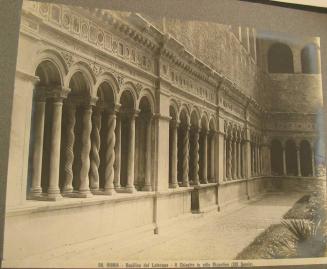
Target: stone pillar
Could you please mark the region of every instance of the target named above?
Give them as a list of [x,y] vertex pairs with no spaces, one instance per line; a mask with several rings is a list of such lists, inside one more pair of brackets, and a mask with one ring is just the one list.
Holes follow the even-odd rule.
[[134,182],[134,173],[135,145],[135,120],[136,114],[132,114],[130,117],[129,139],[129,144],[128,159],[128,163],[127,180],[126,191],[131,193],[135,191]]
[[232,145],[231,136],[228,141],[228,179],[231,180],[232,178]]
[[30,195],[33,197],[41,196],[42,192],[41,184],[42,166],[43,146],[44,130],[45,108],[45,104],[46,102],[44,98],[40,98],[36,102],[34,116],[35,114],[34,137],[33,153],[32,158],[33,158],[32,165],[32,183],[30,191]]
[[100,147],[100,139],[101,117],[101,110],[98,108],[94,107],[92,122],[93,125],[91,135],[91,150],[90,171],[90,187],[91,191],[98,191],[99,189],[99,173],[98,171],[100,163],[99,151]]
[[184,187],[188,187],[189,185],[189,134],[190,128],[188,124],[185,128],[184,133],[185,131],[183,138],[183,162],[182,167],[183,171],[182,172],[183,176],[182,181],[183,179],[183,185]]
[[302,176],[301,173],[301,168],[300,153],[300,147],[297,146],[296,148],[297,160],[297,176],[301,177]]
[[237,173],[238,171],[237,176],[238,178],[242,178],[242,174],[241,170],[242,172],[241,161],[242,156],[241,145],[241,141],[239,140],[237,144],[238,148],[238,167],[237,171],[238,169]]
[[253,176],[255,175],[255,171],[254,164],[255,163],[254,160],[255,159],[254,156],[255,158],[254,153],[254,145],[255,144],[251,143],[251,149],[250,147],[251,151],[251,175]]
[[212,131],[210,141],[211,142],[210,149],[210,176],[211,182],[214,182],[215,176],[215,135],[214,131]]
[[227,151],[226,135],[224,135],[224,161],[223,159],[224,163],[224,178],[222,179],[227,180],[227,166],[228,164]]
[[151,117],[150,117],[147,122],[146,131],[146,157],[145,163],[146,161],[145,180],[145,184],[143,188],[144,191],[150,191],[152,190],[151,181],[151,175],[152,167],[151,163],[152,157],[151,159],[152,154],[151,150],[152,132],[152,121]]
[[173,125],[172,138],[172,153],[171,159],[172,157],[171,166],[171,183],[170,187],[172,188],[176,188],[178,187],[177,172],[177,167],[178,151],[177,147],[178,143],[177,144],[178,130],[178,124],[177,122],[173,122],[172,127]]
[[208,162],[207,158],[208,154],[208,133],[205,129],[203,136],[203,157],[202,155],[203,161],[203,165],[202,170],[203,168],[202,175],[202,179],[204,184],[207,184],[208,182],[208,173],[207,175],[208,167]]
[[287,175],[286,164],[286,151],[284,145],[282,149],[283,150],[282,154],[283,158],[283,175]]
[[65,156],[64,171],[64,182],[63,193],[66,194],[71,193],[73,192],[73,188],[72,184],[73,180],[73,171],[74,153],[73,149],[74,147],[75,139],[75,135],[74,130],[76,119],[76,105],[74,104],[67,104],[66,121],[66,128],[65,132],[66,138],[66,142],[64,152]]
[[313,146],[311,150],[312,151],[311,155],[312,153],[311,163],[312,161],[312,176],[314,176],[315,178],[316,174],[315,159],[315,152]]
[[121,188],[120,181],[121,163],[121,117],[119,116],[116,120],[116,127],[115,132],[116,132],[115,136],[116,136],[115,150],[115,154],[114,173],[114,187],[116,190]]
[[199,130],[196,126],[196,128],[194,128],[194,141],[193,164],[194,171],[193,174],[194,178],[193,179],[193,184],[196,185],[200,185],[199,176]]
[[51,134],[51,143],[50,150],[51,154],[50,156],[49,179],[49,184],[47,192],[48,194],[48,199],[55,200],[61,197],[60,193],[59,184],[60,155],[61,133],[61,128],[62,110],[63,102],[62,98],[55,98],[52,103],[53,109],[52,127]]
[[237,177],[237,154],[236,150],[237,152],[236,138],[234,138],[233,141],[233,158],[232,156],[233,161],[232,176],[233,179],[236,179]]
[[90,138],[92,127],[91,119],[92,113],[92,106],[89,104],[84,107],[82,123],[83,124],[82,137],[81,161],[80,176],[80,180],[79,178],[80,184],[78,194],[79,197],[84,197],[84,198],[92,196],[90,191],[89,184],[89,178],[90,158],[89,158],[91,147],[91,143]]
[[114,111],[112,111],[108,114],[107,129],[106,146],[107,146],[106,150],[105,159],[105,176],[104,193],[110,195],[114,194],[115,193],[114,186],[114,171],[115,153],[114,149],[115,147],[116,139],[115,135],[116,121],[116,116]]
[[251,145],[249,140],[247,138],[244,143],[244,155],[245,157],[244,162],[245,178],[249,179],[252,175],[251,166],[252,159],[251,156]]

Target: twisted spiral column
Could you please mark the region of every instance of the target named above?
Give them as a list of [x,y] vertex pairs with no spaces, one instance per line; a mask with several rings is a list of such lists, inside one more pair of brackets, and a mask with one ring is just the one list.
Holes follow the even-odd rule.
[[100,144],[100,140],[101,118],[101,111],[98,109],[94,111],[93,116],[93,122],[92,120],[93,126],[91,134],[92,139],[91,140],[91,152],[90,171],[90,188],[93,192],[99,189],[99,172],[100,158],[99,154]]
[[91,148],[91,144],[90,137],[92,128],[91,117],[92,113],[92,109],[90,105],[85,107],[85,109],[83,113],[83,118],[82,122],[83,126],[82,137],[82,143],[81,156],[80,154],[81,159],[80,180],[79,193],[82,197],[86,197],[91,196],[89,185],[89,178],[90,160],[89,156]]
[[65,156],[64,173],[64,182],[63,193],[71,193],[73,190],[72,181],[73,183],[73,170],[74,154],[73,150],[75,138],[74,129],[76,121],[76,107],[73,103],[68,107],[67,111],[66,116],[67,114],[66,121],[66,142],[64,152]]
[[208,157],[207,159],[208,153],[208,132],[206,131],[204,131],[203,138],[203,165],[202,170],[203,168],[202,175],[202,179],[204,184],[208,183],[208,177],[207,173],[208,169]]
[[241,159],[242,155],[241,150],[241,142],[239,139],[237,144],[238,148],[238,169],[237,173],[238,171],[237,176],[239,178],[241,178]]
[[193,179],[194,185],[200,185],[199,176],[199,130],[197,127],[194,131],[194,149],[193,156],[194,156],[193,161],[194,175],[193,173],[194,178]]
[[108,129],[107,138],[106,142],[107,146],[105,158],[106,158],[105,179],[104,193],[111,195],[115,192],[114,189],[114,183],[113,185],[114,177],[114,171],[115,153],[114,149],[116,140],[115,134],[116,122],[116,114],[112,113],[108,115],[108,119],[107,123]]
[[232,177],[232,145],[231,138],[229,138],[228,143],[228,179],[230,180]]
[[187,124],[184,131],[185,131],[183,138],[183,158],[182,169],[183,169],[182,173],[183,179],[182,177],[184,187],[188,187],[189,185],[189,132],[190,128]]

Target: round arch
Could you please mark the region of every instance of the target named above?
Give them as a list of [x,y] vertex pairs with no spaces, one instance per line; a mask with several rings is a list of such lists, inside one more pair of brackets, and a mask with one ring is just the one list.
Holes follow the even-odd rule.
[[273,73],[294,73],[293,56],[293,55],[291,48],[287,45],[282,43],[273,43],[275,44],[271,45],[268,51],[268,72]]
[[92,71],[88,65],[86,63],[82,62],[78,62],[75,64],[70,68],[68,73],[65,78],[64,85],[69,88],[69,86],[71,82],[72,77],[77,73],[80,73],[85,80],[86,83],[88,87],[89,93],[90,96],[95,97],[97,96],[95,95],[93,95],[95,91],[94,90],[94,86],[96,82],[96,79]]
[[119,91],[119,86],[117,81],[115,77],[110,73],[106,72],[104,73],[103,73],[98,77],[93,89],[94,91],[92,94],[92,96],[97,96],[101,85],[104,83],[106,83],[111,87],[114,100],[115,105],[117,102],[117,98]]
[[54,50],[45,49],[38,54],[35,61],[34,61],[32,69],[33,69],[34,73],[36,73],[37,69],[42,63],[47,61],[53,64],[56,68],[60,77],[60,84],[64,86],[64,79],[66,75],[68,72],[68,68],[64,60],[61,56],[60,53]]
[[137,107],[140,109],[141,102],[143,98],[146,98],[148,100],[151,110],[152,113],[154,113],[155,109],[155,102],[154,97],[150,89],[146,88],[144,90],[143,88],[139,96],[137,103]]

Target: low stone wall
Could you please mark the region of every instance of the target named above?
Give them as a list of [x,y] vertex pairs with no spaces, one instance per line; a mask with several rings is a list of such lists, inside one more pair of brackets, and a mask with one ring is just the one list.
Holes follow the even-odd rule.
[[54,203],[52,202],[28,201],[24,207],[13,209],[7,212],[5,227],[5,232],[4,259],[18,259],[69,244],[80,242],[99,237],[113,234],[139,227],[148,227],[153,230],[153,204],[154,193],[137,193],[134,195],[120,194],[110,197],[98,196],[87,199],[63,199]]
[[184,188],[181,187],[176,189],[171,189],[166,192],[161,192],[157,194],[157,221],[160,226],[160,221],[164,221],[184,214],[191,213],[191,197],[192,187]]
[[212,210],[217,210],[218,205],[217,194],[217,183],[209,183],[204,185],[196,186],[192,192],[192,211],[193,213],[197,213],[206,212]]
[[234,203],[239,202],[243,200],[248,200],[247,180],[233,180],[231,181],[224,182],[219,184],[218,189],[218,201],[219,209],[222,210],[227,206]]
[[269,177],[265,178],[265,187],[268,191],[299,192],[309,192],[322,191],[326,192],[326,178],[324,177],[298,177],[294,176],[284,177],[279,177],[275,176],[277,177]]
[[252,178],[247,181],[248,189],[248,198],[250,199],[266,193],[267,191],[265,187],[265,181],[262,177],[258,177],[256,178]]

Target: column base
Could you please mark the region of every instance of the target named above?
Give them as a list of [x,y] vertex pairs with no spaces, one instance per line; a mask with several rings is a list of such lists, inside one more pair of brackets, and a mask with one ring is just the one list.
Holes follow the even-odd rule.
[[174,189],[179,187],[178,183],[171,183],[170,185],[169,183],[169,188],[173,188]]
[[103,190],[99,189],[92,189],[90,190],[93,195],[102,195],[103,194]]
[[188,182],[183,182],[181,186],[184,187],[189,187],[190,185],[190,183]]
[[80,191],[76,192],[76,197],[79,198],[88,198],[93,197],[93,195],[90,190],[86,190],[88,191]]
[[74,191],[73,188],[66,188],[62,191],[62,195],[65,195],[73,192]]
[[116,194],[116,192],[114,188],[107,188],[109,189],[104,189],[103,191],[103,195],[112,195]]
[[134,193],[136,190],[134,186],[127,186],[124,188],[124,192],[127,193]]
[[152,186],[150,185],[145,185],[144,187],[143,185],[142,191],[152,191]]
[[42,190],[38,190],[36,191],[30,191],[28,195],[28,199],[32,199],[36,198],[35,199],[43,196],[44,194],[43,195]]

